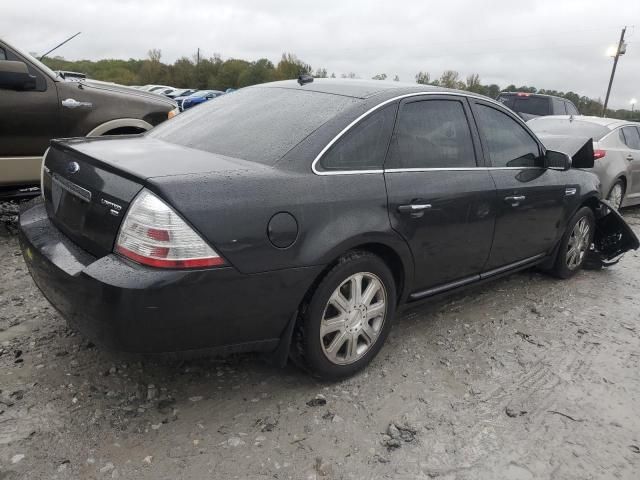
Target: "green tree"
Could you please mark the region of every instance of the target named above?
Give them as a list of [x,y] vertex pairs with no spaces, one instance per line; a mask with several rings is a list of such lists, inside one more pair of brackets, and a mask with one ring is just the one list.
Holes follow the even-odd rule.
[[312,69],[311,65],[305,63],[298,59],[294,54],[288,53],[283,53],[281,59],[276,68],[276,75],[277,79],[294,79],[303,74],[312,75]]
[[415,75],[415,79],[416,83],[421,84],[430,84],[431,82],[431,78],[429,73],[420,71]]
[[439,85],[443,87],[448,88],[456,89],[461,87],[461,83],[459,80],[459,72],[452,70],[445,70],[442,74],[439,80]]

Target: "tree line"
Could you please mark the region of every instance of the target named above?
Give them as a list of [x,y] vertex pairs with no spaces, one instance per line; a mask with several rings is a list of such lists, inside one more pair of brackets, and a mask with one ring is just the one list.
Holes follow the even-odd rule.
[[[308,74],[318,78],[337,78],[335,73],[329,74],[326,68],[315,69],[291,53],[284,53],[276,64],[265,58],[252,61],[232,58],[224,60],[217,54],[207,58],[191,57],[181,57],[172,64],[163,63],[160,49],[153,49],[148,52],[148,58],[123,60],[117,59],[68,61],[61,57],[47,58],[43,62],[55,70],[64,70],[84,73],[90,78],[127,85],[161,84],[187,88],[226,90],[228,88],[238,88],[272,81],[296,78],[299,74]],[[495,98],[501,91],[516,91],[554,95],[563,97],[573,102],[583,115],[601,115],[603,104],[601,100],[592,98],[570,91],[564,92],[527,86],[509,85],[503,88],[496,84],[483,84],[478,74],[472,74],[464,78],[455,70],[446,70],[438,78],[425,71],[420,71],[415,76],[415,83],[465,90]],[[608,109],[606,116],[628,120],[640,121],[640,113],[626,109],[614,110]],[[342,78],[360,78],[354,71],[337,75]],[[386,80],[391,79],[385,72],[371,77],[375,80]],[[392,80],[399,81],[398,75],[394,75]]]

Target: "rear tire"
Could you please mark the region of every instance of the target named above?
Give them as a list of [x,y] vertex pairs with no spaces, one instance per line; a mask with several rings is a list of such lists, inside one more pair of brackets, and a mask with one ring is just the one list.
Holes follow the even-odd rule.
[[292,355],[297,364],[316,377],[328,380],[337,380],[350,376],[364,368],[379,352],[390,330],[396,308],[397,299],[394,278],[389,268],[382,259],[367,251],[353,251],[341,257],[336,265],[326,274],[302,309],[295,329]]
[[555,263],[552,272],[555,276],[564,279],[569,278],[576,274],[584,264],[589,250],[592,245],[595,228],[595,216],[592,210],[588,207],[583,207],[578,210],[569,223],[561,241]]
[[616,210],[620,210],[623,200],[624,200],[625,188],[624,182],[621,180],[617,180],[615,184],[612,187],[606,199],[613,205]]

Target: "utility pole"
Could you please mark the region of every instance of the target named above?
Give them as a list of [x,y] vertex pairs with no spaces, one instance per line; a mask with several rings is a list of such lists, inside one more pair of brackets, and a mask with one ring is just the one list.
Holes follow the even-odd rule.
[[198,46],[197,53],[197,60],[196,65],[199,65],[200,59],[200,50]]
[[611,74],[606,95],[604,104],[602,112],[602,117],[605,117],[606,111],[615,74],[619,56],[626,52],[626,46],[624,43],[624,37],[627,27],[625,26],[622,30],[618,46],[615,53],[613,65]]

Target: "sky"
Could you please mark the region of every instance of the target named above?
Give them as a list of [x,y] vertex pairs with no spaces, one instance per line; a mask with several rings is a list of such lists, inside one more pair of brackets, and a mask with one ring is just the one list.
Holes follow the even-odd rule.
[[457,70],[463,78],[476,72],[484,83],[496,83],[503,88],[510,84],[573,92],[604,100],[613,61],[606,53],[607,48],[617,44],[621,28],[627,24],[627,53],[620,58],[609,105],[613,108],[629,108],[631,98],[640,99],[640,0],[530,0],[523,2],[500,0],[461,0],[453,1],[409,0],[382,1],[374,0],[229,0],[222,2],[191,0],[187,2],[155,0],[1,0],[0,37],[24,51],[43,53],[77,31],[83,33],[54,53],[68,59],[145,58],[150,48],[162,50],[162,61],[171,62],[182,56],[193,56],[198,47],[205,58],[218,52],[223,58],[269,59],[276,63],[283,52],[292,52],[314,68],[324,68],[337,74],[353,72],[363,79],[384,72],[392,79],[397,74],[402,81],[413,82],[417,71],[428,71],[434,79],[447,69]]

